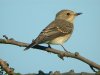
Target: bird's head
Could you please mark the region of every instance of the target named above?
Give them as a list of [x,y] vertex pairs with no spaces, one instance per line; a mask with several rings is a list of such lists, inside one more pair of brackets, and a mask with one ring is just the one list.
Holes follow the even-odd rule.
[[62,10],[60,11],[56,14],[56,19],[62,19],[70,22],[73,23],[74,18],[79,15],[83,13],[76,13],[70,10]]

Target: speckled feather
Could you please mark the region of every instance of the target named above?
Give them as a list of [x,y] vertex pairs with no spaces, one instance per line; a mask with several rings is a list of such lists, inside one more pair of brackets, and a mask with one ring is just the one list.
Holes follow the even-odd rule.
[[[62,35],[62,37],[69,34],[71,34],[73,30],[73,24],[67,21],[61,19],[57,19],[55,20],[48,25],[39,35],[34,42],[35,42],[35,46],[37,44],[45,43],[49,43],[54,39],[58,37],[61,37]],[[66,40],[67,40],[67,36],[66,36]]]

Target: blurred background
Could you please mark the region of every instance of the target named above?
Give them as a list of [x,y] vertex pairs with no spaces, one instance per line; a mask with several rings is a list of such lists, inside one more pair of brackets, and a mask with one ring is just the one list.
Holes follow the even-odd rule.
[[[63,9],[68,9],[72,10],[76,12],[80,12],[84,13],[82,15],[77,17],[74,22],[74,31],[71,37],[64,45],[65,48],[71,52],[79,52],[80,54],[81,55],[97,63],[98,64],[100,64],[100,7],[100,0],[40,0],[0,0],[0,38],[4,38],[1,36],[6,35],[10,38],[13,38],[18,41],[29,43],[38,36],[41,31],[52,21],[56,18],[55,17],[56,13]],[[36,73],[40,70],[41,70],[48,73],[50,71],[55,71],[66,72],[72,69],[76,72],[92,72],[92,71],[88,65],[78,60],[70,58],[65,58],[63,62],[57,55],[39,50],[35,49],[29,49],[28,51],[24,51],[24,47],[20,47],[12,45],[10,45],[0,44],[0,58],[8,62],[12,68],[13,67],[15,70],[15,72],[26,73]],[[53,48],[58,49],[63,51],[62,47],[58,45],[51,45]],[[42,45],[47,46],[46,44],[42,44]]]

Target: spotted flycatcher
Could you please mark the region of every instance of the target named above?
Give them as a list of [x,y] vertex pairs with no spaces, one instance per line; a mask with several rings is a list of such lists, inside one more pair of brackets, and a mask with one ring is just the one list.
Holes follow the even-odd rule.
[[63,10],[59,11],[56,15],[55,20],[50,23],[46,28],[44,28],[37,38],[33,41],[32,42],[30,45],[25,48],[25,50],[26,50],[36,45],[44,43],[47,43],[49,46],[50,48],[50,44],[55,44],[60,45],[65,49],[63,50],[67,50],[63,47],[63,43],[67,41],[70,37],[72,33],[74,28],[73,23],[74,20],[76,16],[80,15],[82,13],[76,13],[70,10]]

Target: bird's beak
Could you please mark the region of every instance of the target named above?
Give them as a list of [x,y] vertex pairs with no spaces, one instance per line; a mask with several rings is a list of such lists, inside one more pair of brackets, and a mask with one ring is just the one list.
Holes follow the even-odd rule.
[[75,16],[81,15],[83,13],[76,13]]

